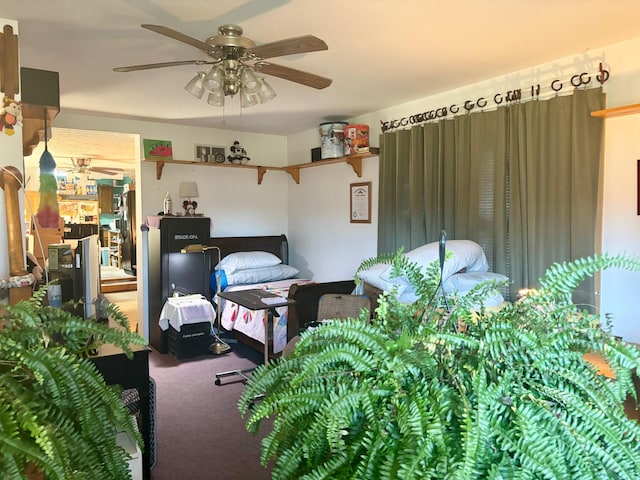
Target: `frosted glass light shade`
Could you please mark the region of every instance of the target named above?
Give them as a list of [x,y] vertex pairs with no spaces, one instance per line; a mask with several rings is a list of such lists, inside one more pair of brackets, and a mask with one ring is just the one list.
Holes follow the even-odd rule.
[[211,92],[219,91],[223,89],[225,75],[224,70],[220,67],[214,67],[207,72],[204,78],[204,85],[207,90]]
[[210,92],[207,98],[207,103],[213,106],[224,106],[225,102],[225,96],[223,90],[218,90],[220,91]]
[[260,103],[265,103],[272,99],[276,97],[276,93],[274,89],[268,84],[264,78],[259,79],[260,84],[260,88],[258,92]]
[[250,94],[257,93],[261,86],[258,80],[253,71],[250,68],[246,67],[242,69],[240,78],[242,88]]
[[240,94],[241,107],[246,108],[259,104],[259,98],[257,93],[252,93],[248,91],[244,88],[242,88]]
[[198,72],[195,77],[190,80],[184,87],[186,91],[195,97],[199,99],[203,97],[204,91],[204,82],[205,72]]

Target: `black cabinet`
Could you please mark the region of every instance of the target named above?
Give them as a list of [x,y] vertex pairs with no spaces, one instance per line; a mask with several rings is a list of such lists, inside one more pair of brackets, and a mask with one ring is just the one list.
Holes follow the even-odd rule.
[[120,250],[121,256],[121,267],[128,275],[137,276],[136,253],[137,232],[136,223],[135,190],[129,190],[121,196],[122,208],[122,213],[120,231],[120,240],[121,246]]
[[99,348],[98,355],[90,358],[102,375],[106,383],[119,385],[124,389],[137,389],[140,400],[140,424],[141,434],[144,441],[144,447],[142,455],[143,473],[143,480],[150,480],[151,452],[156,446],[151,444],[152,440],[151,428],[155,421],[153,415],[150,394],[149,365],[149,351],[148,347],[134,346],[133,351],[133,357],[130,359],[120,350],[111,345],[105,345]]
[[114,187],[110,185],[100,184],[98,187],[98,197],[100,213],[103,214],[110,214],[114,212]]
[[149,334],[150,344],[161,353],[168,353],[168,334],[160,329],[159,323],[160,313],[166,299],[175,293],[182,294],[200,293],[210,300],[209,277],[210,269],[214,266],[211,257],[211,251],[181,254],[181,249],[189,245],[195,244],[208,245],[210,237],[210,219],[206,217],[164,217],[160,222],[159,230],[149,230],[148,252],[149,278]]

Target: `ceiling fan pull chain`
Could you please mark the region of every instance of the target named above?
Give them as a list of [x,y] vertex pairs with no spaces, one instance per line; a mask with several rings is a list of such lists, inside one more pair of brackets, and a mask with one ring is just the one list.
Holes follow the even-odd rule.
[[45,146],[44,151],[48,153],[48,141],[47,122],[47,109],[48,108],[44,107],[44,138]]

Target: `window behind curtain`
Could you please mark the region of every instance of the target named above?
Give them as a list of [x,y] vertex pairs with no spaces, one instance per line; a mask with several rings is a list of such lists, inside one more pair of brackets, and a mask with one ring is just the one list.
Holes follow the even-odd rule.
[[[604,108],[604,95],[600,89],[574,91],[573,95],[507,106],[488,112],[477,112],[380,136],[380,196],[378,245],[379,253],[393,252],[402,246],[406,251],[437,240],[441,230],[446,229],[449,239],[468,239],[476,241],[484,248],[492,270],[508,275],[512,281],[511,295],[523,287],[533,286],[551,263],[565,261],[593,254],[595,245],[600,156],[603,120],[590,117],[590,111]],[[583,289],[586,296],[578,302],[593,303],[593,285],[585,285]]]

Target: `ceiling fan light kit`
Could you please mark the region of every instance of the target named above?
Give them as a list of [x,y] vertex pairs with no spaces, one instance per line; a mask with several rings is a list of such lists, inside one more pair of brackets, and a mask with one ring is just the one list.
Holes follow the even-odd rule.
[[224,97],[240,94],[241,107],[245,108],[269,101],[277,95],[274,90],[263,77],[258,77],[253,67],[246,65],[240,61],[230,60],[223,60],[221,64],[212,66],[208,71],[199,71],[185,86],[185,90],[198,99],[202,98],[205,91],[209,92],[207,103],[213,106],[224,106],[225,102]]
[[317,89],[322,89],[329,86],[333,80],[321,76],[287,67],[273,64],[264,59],[281,56],[313,52],[328,49],[326,43],[319,38],[309,35],[282,40],[258,46],[251,40],[242,36],[243,32],[242,28],[236,25],[224,25],[219,27],[217,35],[211,36],[203,42],[168,27],[144,24],[142,27],[190,45],[208,55],[209,60],[193,60],[157,63],[114,68],[115,72],[127,72],[192,64],[199,65],[212,65],[206,70],[199,71],[184,87],[187,92],[200,100],[208,91],[207,103],[213,106],[224,106],[226,96],[234,96],[239,93],[241,106],[244,108],[267,102],[275,98],[276,93],[260,73],[274,76]]

